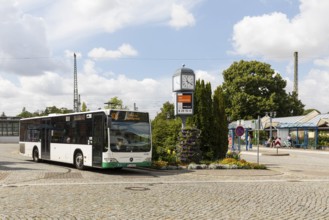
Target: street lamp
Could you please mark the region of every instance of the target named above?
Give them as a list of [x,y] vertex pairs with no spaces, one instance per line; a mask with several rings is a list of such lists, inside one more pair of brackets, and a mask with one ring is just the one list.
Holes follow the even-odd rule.
[[270,139],[272,142],[272,117],[275,118],[276,116],[276,111],[269,111],[271,112],[266,112],[266,116],[269,116],[270,118]]

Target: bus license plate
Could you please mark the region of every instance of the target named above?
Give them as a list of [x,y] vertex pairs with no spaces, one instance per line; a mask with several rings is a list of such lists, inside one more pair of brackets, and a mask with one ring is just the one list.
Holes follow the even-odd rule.
[[128,164],[127,167],[136,167],[136,164]]

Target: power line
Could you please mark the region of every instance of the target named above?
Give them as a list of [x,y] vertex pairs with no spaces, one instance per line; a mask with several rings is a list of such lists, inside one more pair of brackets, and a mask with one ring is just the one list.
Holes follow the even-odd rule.
[[55,59],[55,57],[51,57],[47,56],[49,57],[0,57],[0,60],[29,60],[44,59]]
[[[163,61],[161,62],[172,61],[184,61],[207,62],[211,62],[218,61],[216,62],[225,61],[229,61],[233,62],[239,60],[253,60],[257,59],[262,60],[271,60],[276,59],[274,60],[285,59],[289,59],[292,57],[284,56],[258,56],[258,59],[257,57],[253,58],[243,57],[201,57],[185,57],[187,58],[179,57],[174,58],[164,57],[130,57],[112,58],[92,57],[97,61],[111,61],[115,62],[120,61],[139,61],[158,62]],[[30,56],[26,56],[28,57],[0,57],[1,62],[2,61],[20,61],[27,60],[54,59],[61,59],[61,57],[41,56],[34,56],[36,57]],[[304,60],[307,59],[320,59],[324,57],[322,56],[304,56],[300,58]],[[66,57],[63,58],[67,59]]]

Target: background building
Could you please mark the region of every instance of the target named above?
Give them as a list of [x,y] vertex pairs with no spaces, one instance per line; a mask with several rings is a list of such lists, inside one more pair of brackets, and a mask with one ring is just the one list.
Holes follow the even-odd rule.
[[266,145],[271,133],[273,138],[280,137],[283,143],[287,142],[288,135],[290,135],[292,140],[292,147],[296,148],[313,149],[329,150],[329,114],[322,114],[316,111],[313,111],[308,114],[300,116],[284,117],[277,118],[273,117],[265,116],[261,118],[258,127],[257,119],[251,120],[242,120],[229,123],[229,134],[231,142],[228,144],[237,146],[237,137],[235,134],[235,128],[239,125],[243,126],[246,132],[240,139],[242,145],[246,144],[246,140],[248,139],[248,135],[252,135],[254,139],[252,143],[257,144],[256,139],[259,133],[259,145]]
[[18,117],[11,117],[3,116],[1,117],[0,118],[0,143],[18,143],[19,141],[19,122],[20,118]]

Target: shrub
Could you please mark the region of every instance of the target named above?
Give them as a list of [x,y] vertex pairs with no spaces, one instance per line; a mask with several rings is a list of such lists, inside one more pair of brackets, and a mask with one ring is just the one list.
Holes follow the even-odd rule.
[[241,159],[240,158],[240,153],[235,151],[231,151],[229,150],[226,155],[226,158],[233,158],[237,160]]
[[238,168],[243,169],[250,169],[251,168],[251,164],[247,162],[244,160],[239,160],[241,161],[237,161],[236,166],[237,164]]
[[236,164],[238,160],[237,160],[234,158],[226,158],[222,160],[221,163],[224,164]]
[[265,165],[254,163],[247,162],[247,161],[243,159],[239,160],[238,160],[234,158],[226,158],[221,161],[218,161],[219,164],[233,165],[237,166],[237,168],[242,169],[267,169],[267,167]]
[[167,161],[159,160],[157,161],[153,161],[152,164],[153,167],[158,168],[167,167],[168,163]]
[[200,163],[203,164],[209,165],[214,162],[211,161],[209,160],[201,160]]

